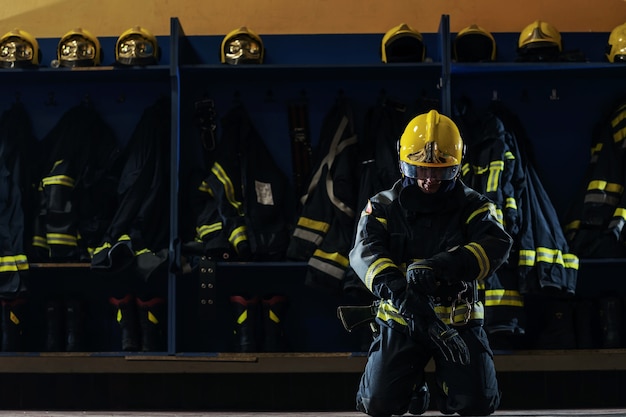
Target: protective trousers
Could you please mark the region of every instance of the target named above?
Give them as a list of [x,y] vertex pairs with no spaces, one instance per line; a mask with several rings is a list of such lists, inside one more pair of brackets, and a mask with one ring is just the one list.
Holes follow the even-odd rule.
[[489,347],[484,329],[480,326],[456,328],[469,347],[471,359],[470,364],[463,365],[446,362],[434,348],[426,338],[422,339],[411,337],[406,333],[389,327],[377,320],[381,330],[372,343],[369,353],[367,364],[361,379],[357,397],[357,410],[376,417],[406,414],[413,396],[425,382],[424,370],[430,358],[434,356],[436,386],[430,388],[437,407],[443,414],[478,415],[490,415],[499,407],[500,397],[493,359],[493,353]]

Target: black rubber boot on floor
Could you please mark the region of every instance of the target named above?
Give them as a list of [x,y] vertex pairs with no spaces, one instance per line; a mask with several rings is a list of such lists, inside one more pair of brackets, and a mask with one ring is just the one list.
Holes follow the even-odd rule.
[[230,301],[233,309],[234,317],[234,351],[239,352],[258,352],[257,337],[257,328],[259,301],[257,297],[247,299],[242,296],[231,296]]
[[137,326],[138,328],[135,298],[130,294],[120,299],[112,297],[109,300],[115,309],[115,316],[121,331],[121,349],[124,351],[139,351],[140,347]]
[[535,348],[540,349],[575,349],[577,344],[575,330],[573,301],[568,299],[550,298],[545,298],[543,322],[544,327],[535,342]]
[[23,321],[25,299],[20,298],[15,300],[2,300],[1,303],[2,341],[1,347],[3,352],[17,352],[22,350],[22,343]]
[[145,301],[137,298],[137,311],[139,318],[139,325],[141,336],[141,350],[145,352],[150,352],[163,351],[165,343],[164,330],[165,300],[162,298],[153,298]]
[[607,296],[609,297],[604,297],[599,300],[600,318],[601,330],[602,348],[620,348],[622,345],[622,310],[621,299],[615,296]]
[[287,308],[287,300],[285,296],[277,295],[262,299],[263,342],[263,352],[283,352],[287,351],[287,345],[284,328],[284,320]]
[[64,319],[60,300],[49,300],[46,305],[46,345],[45,350],[48,352],[59,352],[64,350],[63,337],[63,333]]
[[80,352],[86,350],[85,341],[85,317],[84,304],[78,300],[73,299],[68,301],[67,302],[65,308],[65,338],[66,342],[65,349],[68,352]]

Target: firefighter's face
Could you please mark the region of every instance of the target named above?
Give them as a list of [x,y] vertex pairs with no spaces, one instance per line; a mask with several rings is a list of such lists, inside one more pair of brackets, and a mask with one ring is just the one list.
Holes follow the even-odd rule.
[[417,185],[424,193],[429,194],[433,194],[437,192],[441,186],[442,181],[434,178],[425,178],[421,179],[417,179]]

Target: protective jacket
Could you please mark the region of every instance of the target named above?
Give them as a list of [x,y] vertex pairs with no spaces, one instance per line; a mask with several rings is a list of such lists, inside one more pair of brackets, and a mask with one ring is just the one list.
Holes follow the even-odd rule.
[[90,260],[91,251],[101,238],[112,215],[112,204],[115,200],[110,193],[111,188],[110,173],[118,153],[118,146],[113,130],[90,104],[80,104],[67,111],[43,140],[41,146],[47,157],[42,166],[43,170],[39,187],[40,197],[40,207],[35,226],[33,241],[34,257],[43,260]]
[[523,216],[518,237],[515,242],[515,248],[509,261],[517,265],[521,293],[539,293],[545,290],[561,292],[570,295],[575,293],[579,261],[575,254],[571,253],[555,209],[535,169],[529,153],[524,151],[530,142],[519,119],[501,104],[493,103],[489,109],[503,124],[510,140],[509,147],[516,150],[522,162],[524,176],[526,180],[518,206]]
[[591,159],[584,177],[583,187],[570,208],[566,221],[565,234],[573,252],[581,257],[594,258],[617,258],[626,256],[626,231],[624,227],[626,220],[626,195],[624,191],[626,180],[625,152],[626,148],[626,100],[622,99],[612,109],[610,114],[606,119],[599,122],[592,139]]
[[308,261],[306,280],[307,285],[341,293],[346,272],[349,267],[348,254],[352,245],[358,188],[357,171],[357,139],[351,106],[345,97],[340,97],[326,116],[322,126],[321,135],[312,177],[307,188],[307,193],[302,199],[302,207],[287,252],[287,257],[294,260]]
[[94,250],[90,267],[106,272],[113,272],[131,267],[146,282],[158,268],[166,262],[169,243],[169,161],[170,131],[170,103],[168,98],[161,98],[145,109],[121,157],[122,169],[117,190],[117,204],[115,212],[98,247]]
[[23,105],[15,103],[11,108],[3,112],[0,118],[0,299],[14,299],[27,290],[27,277],[29,266],[25,242],[26,230],[30,229],[27,224],[31,217],[32,211],[34,173],[27,161],[35,161],[37,156],[36,151],[36,140],[33,134],[31,120]]
[[[515,241],[519,239],[519,235],[523,214],[520,210],[520,202],[526,182],[520,156],[502,122],[489,111],[478,111],[467,101],[463,101],[457,108],[457,123],[461,130],[466,148],[462,169],[462,178],[465,184],[489,198],[495,205],[498,219]],[[519,277],[516,264],[507,262],[495,273],[486,279],[480,289],[485,305],[485,327],[488,333],[501,332],[516,334],[524,333],[525,323],[524,299],[520,291]]]
[[[458,180],[451,191],[433,196],[428,196],[420,191],[416,184],[404,187],[400,179],[393,187],[372,197],[361,213],[354,247],[350,253],[350,264],[366,286],[375,296],[383,300],[377,316],[382,324],[397,328],[407,327],[405,319],[398,314],[398,302],[406,288],[406,268],[411,263],[420,260],[427,260],[453,285],[441,285],[435,295],[436,311],[446,324],[466,324],[468,320],[481,325],[484,318],[483,304],[475,295],[476,283],[485,279],[498,269],[507,258],[513,241],[498,221],[493,203]],[[469,299],[472,305],[457,306],[455,302],[458,298]],[[464,283],[469,284],[467,290]]]
[[288,229],[290,217],[289,208],[290,197],[287,178],[275,162],[253,124],[245,108],[241,105],[236,105],[222,119],[222,136],[214,155],[215,159],[208,175],[199,186],[199,191],[205,194],[204,208],[199,214],[196,225],[196,242],[200,243],[204,253],[211,253],[217,250],[230,248],[240,260],[276,260],[284,257],[289,238]]

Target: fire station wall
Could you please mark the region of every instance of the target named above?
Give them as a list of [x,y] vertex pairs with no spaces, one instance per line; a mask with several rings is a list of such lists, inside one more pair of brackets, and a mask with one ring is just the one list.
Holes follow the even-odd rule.
[[[219,65],[219,44],[227,28],[214,35],[190,35],[187,21],[181,21],[197,60],[193,63],[183,60],[179,68],[180,106],[176,115],[180,119],[181,141],[181,180],[197,155],[198,131],[194,114],[194,103],[205,96],[214,99],[219,116],[223,114],[237,101],[243,102],[250,111],[252,119],[266,144],[288,176],[292,174],[286,104],[294,100],[306,99],[309,106],[312,143],[317,144],[322,119],[338,95],[348,97],[355,104],[355,121],[361,135],[366,111],[384,94],[412,104],[421,99],[441,101],[440,83],[442,60],[437,32],[440,19],[439,15],[431,18],[432,31],[424,32],[428,53],[434,62],[407,66],[381,65],[378,53],[381,33],[298,35],[265,34],[262,26],[256,30],[263,35],[267,49],[267,66],[236,68]],[[480,107],[497,97],[518,114],[529,132],[540,175],[559,213],[563,214],[579,185],[587,160],[592,127],[626,88],[623,73],[605,68],[571,71],[571,67],[556,64],[552,69],[527,71],[514,63],[516,32],[497,33],[499,59],[512,65],[503,67],[496,65],[474,72],[454,71],[451,81],[453,102],[462,96],[470,96]],[[347,301],[306,288],[303,284],[304,264],[282,266],[218,267],[220,283],[217,305],[220,316],[207,323],[200,323],[190,300],[196,297],[193,279],[179,279],[179,351],[220,351],[229,349],[230,319],[226,297],[243,288],[261,295],[280,290],[289,293],[291,302],[287,326],[293,349],[297,351],[324,351],[361,350],[359,337],[345,334],[335,316],[334,306]],[[159,36],[162,51],[160,65],[154,68],[107,71],[55,71],[45,67],[38,73],[2,71],[0,75],[6,86],[0,103],[5,109],[15,100],[23,101],[33,117],[36,134],[40,139],[69,107],[86,100],[92,102],[116,131],[122,145],[128,140],[144,108],[161,96],[171,94],[169,37]],[[593,63],[602,62],[604,47],[612,23],[602,32],[563,32],[566,48],[581,48]],[[596,291],[617,288],[611,278],[621,263],[599,278],[592,275],[596,268],[587,266],[581,270],[581,284]],[[56,286],[50,278],[71,280],[84,278],[81,272],[69,274],[63,271],[41,270],[33,274],[40,286],[34,289],[35,297]],[[106,310],[106,296],[89,287],[97,320],[113,326]],[[30,350],[39,350],[44,323],[38,310],[32,314],[38,325],[32,328]],[[54,56],[58,37],[41,38],[44,67]],[[105,52],[104,64],[112,64],[115,36],[101,38]],[[94,350],[116,349],[107,339],[93,345]],[[451,15],[451,27],[461,26],[461,19]],[[387,25],[373,32],[386,31]],[[205,331],[197,335],[200,324]]]
[[[378,2],[326,2],[290,3],[245,1],[232,10],[223,4],[211,5],[212,11],[202,11],[209,6],[197,4],[151,10],[143,24],[158,34],[163,56],[157,68],[96,71],[0,71],[5,93],[0,99],[0,108],[6,108],[17,99],[24,102],[33,117],[36,135],[41,138],[70,106],[90,100],[114,128],[122,145],[128,140],[144,108],[162,95],[171,96],[173,84],[178,84],[181,145],[181,180],[197,157],[198,131],[194,114],[194,103],[205,96],[214,100],[219,116],[239,100],[246,105],[260,134],[286,174],[291,175],[286,103],[303,99],[309,104],[312,143],[319,139],[321,121],[336,97],[343,95],[354,102],[357,127],[362,130],[365,111],[384,94],[412,103],[419,99],[441,100],[440,80],[442,60],[437,32],[441,13],[450,12],[452,33],[478,19],[497,34],[499,59],[511,65],[488,65],[478,70],[454,68],[451,83],[452,103],[467,95],[479,106],[487,105],[497,98],[516,112],[528,130],[541,177],[560,215],[564,212],[578,187],[587,161],[592,127],[626,89],[626,77],[618,69],[591,65],[590,70],[559,65],[539,71],[514,64],[516,32],[539,15],[563,30],[565,47],[582,49],[594,65],[603,61],[604,47],[609,31],[626,17],[625,2],[603,2],[586,11],[584,1],[568,3],[568,14],[545,2],[525,3],[523,10],[505,12],[503,2],[448,2],[449,10],[423,11],[430,3],[420,5],[392,3],[381,12]],[[335,315],[335,306],[353,301],[304,286],[305,264],[218,264],[214,317],[201,317],[198,313],[197,276],[177,277],[177,352],[217,352],[231,350],[231,319],[227,296],[243,291],[261,296],[279,292],[288,294],[290,303],[285,323],[292,351],[364,351],[368,334],[345,333]],[[145,4],[112,2],[95,6],[89,2],[61,4],[71,11],[62,19],[51,19],[60,3],[26,2],[11,4],[0,19],[0,27],[24,26],[41,39],[44,66],[50,64],[59,36],[77,23],[101,35],[106,65],[113,62],[112,50],[117,34],[137,23],[134,17]],[[40,351],[45,333],[43,309],[46,294],[71,290],[84,293],[90,306],[90,351],[118,350],[119,332],[106,302],[106,286],[93,279],[88,270],[41,269],[33,271],[32,324],[27,332],[28,351]],[[380,66],[378,51],[381,34],[405,18],[412,9],[419,29],[423,31],[433,63],[404,66]],[[218,46],[224,33],[243,22],[264,36],[268,50],[268,66],[235,68],[219,65]],[[616,277],[623,271],[624,262],[583,263],[579,281],[582,294],[594,297],[608,290],[623,296],[626,290]],[[183,61],[172,84],[170,61],[169,16],[180,16],[198,62],[191,64]],[[117,16],[116,12],[131,6],[135,12]],[[92,14],[100,6],[109,20]],[[280,35],[309,32],[320,36]],[[292,16],[307,15],[301,22]],[[351,33],[336,37],[331,33]]]
[[29,31],[36,37],[59,37],[71,29],[81,26],[99,36],[117,36],[133,25],[143,25],[157,35],[168,35],[170,16],[175,16],[185,23],[185,32],[190,35],[222,35],[244,24],[260,34],[333,33],[382,33],[402,22],[410,24],[422,32],[437,32],[439,16],[446,14],[452,16],[451,29],[456,31],[475,22],[494,32],[517,32],[536,19],[546,20],[556,26],[560,31],[591,32],[609,31],[626,19],[626,3],[619,0],[597,0],[591,7],[587,0],[559,1],[532,0],[513,3],[496,0],[450,0],[443,2],[398,0],[383,2],[376,0],[315,1],[291,0],[241,0],[235,3],[218,1],[187,0],[159,2],[144,0],[110,0],[105,2],[94,0],[26,0],[5,3],[0,12],[0,30],[8,31],[16,27]]

